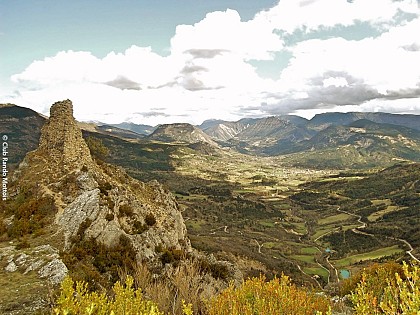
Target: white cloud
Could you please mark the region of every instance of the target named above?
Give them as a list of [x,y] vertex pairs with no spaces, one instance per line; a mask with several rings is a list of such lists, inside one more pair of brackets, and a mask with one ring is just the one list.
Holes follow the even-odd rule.
[[238,12],[233,10],[228,10],[224,12],[217,11],[207,14],[205,18],[199,22],[193,25],[181,25],[177,26],[175,35],[171,40],[171,49],[173,54],[181,54],[193,48],[196,50],[224,50],[236,55],[240,58],[248,60],[249,59],[265,60],[272,58],[272,52],[281,50],[283,46],[282,40],[272,32],[272,28],[270,24],[267,20],[254,20],[242,22]]
[[[193,25],[179,25],[171,41],[171,53],[165,57],[153,52],[150,47],[132,46],[122,53],[111,52],[101,59],[88,52],[66,51],[32,63],[23,72],[12,77],[17,93],[2,99],[46,113],[50,105],[57,100],[71,98],[74,103],[76,119],[85,120],[97,120],[107,122],[133,121],[139,123],[154,124],[180,121],[198,123],[208,118],[239,119],[243,115],[260,115],[296,112],[307,116],[320,111],[377,110],[420,113],[418,98],[420,94],[420,39],[418,35],[420,17],[394,19],[401,12],[418,13],[417,1],[355,0],[351,2],[344,0],[281,0],[274,8],[257,14],[253,20],[242,22],[237,11],[211,12],[201,21]],[[381,36],[359,40],[347,40],[341,37],[323,39],[313,37],[326,27],[353,25],[357,21],[367,22],[381,30]],[[248,62],[255,60],[265,60],[274,63],[273,53],[284,50],[290,52],[292,57],[276,81],[260,77],[256,68]],[[291,34],[298,29],[313,33],[312,39],[301,41],[286,47],[278,30]]]
[[257,20],[261,19],[270,21],[273,28],[284,31],[288,33],[293,33],[296,29],[304,30],[308,32],[317,30],[321,27],[331,28],[338,25],[347,26],[353,25],[356,21],[363,22],[367,22],[377,27],[389,27],[388,24],[392,23],[394,18],[399,12],[410,13],[418,13],[418,2],[414,0],[401,1],[385,0],[355,0],[351,1],[343,0],[280,0],[278,5],[267,11],[263,11],[256,16]]
[[[405,110],[413,112],[413,98],[420,96],[420,72],[418,67],[420,60],[419,38],[417,33],[420,28],[420,17],[411,21],[395,27],[375,38],[367,38],[359,41],[340,38],[333,38],[325,40],[314,39],[301,42],[290,48],[294,55],[288,66],[282,73],[276,89],[270,91],[268,100],[265,109],[270,113],[281,113],[293,110],[302,110],[327,107],[331,108],[345,110],[345,105],[358,105],[360,110],[375,109],[379,106],[360,106],[364,104],[377,104],[387,99],[410,98],[409,102],[400,102],[398,106],[392,109],[399,108],[401,112]],[[383,102],[389,106],[392,102]]]

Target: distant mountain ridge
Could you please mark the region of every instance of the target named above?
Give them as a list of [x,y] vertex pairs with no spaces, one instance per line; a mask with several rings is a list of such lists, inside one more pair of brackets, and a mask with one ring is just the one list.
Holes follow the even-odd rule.
[[150,140],[155,140],[167,142],[178,142],[187,143],[191,144],[201,142],[207,143],[216,147],[220,146],[209,136],[200,129],[190,124],[186,123],[176,123],[174,124],[167,124],[159,125],[152,134],[147,137]]
[[141,135],[150,135],[157,128],[152,126],[141,124],[137,124],[130,122],[122,122],[124,123],[114,124],[105,124],[103,125],[108,125],[127,130],[134,132]]
[[309,122],[310,127],[318,126],[333,125],[347,125],[358,120],[364,119],[372,121],[372,122],[389,124],[398,125],[420,130],[420,115],[404,114],[394,114],[378,112],[350,112],[348,113],[328,113],[318,114],[313,117]]
[[[154,127],[129,123],[117,124],[121,127],[103,124],[98,125],[88,124],[82,128],[89,131],[144,144],[157,141],[162,145],[169,144],[186,145],[195,151],[205,155],[219,154],[221,147],[247,154],[266,156],[284,155],[291,165],[307,167],[337,168],[358,167],[387,166],[400,160],[420,161],[420,116],[382,113],[353,113],[326,113],[316,115],[310,120],[297,116],[289,115],[258,118],[246,118],[233,122],[221,120],[206,120],[199,127],[185,123],[165,124]],[[14,138],[18,144],[14,145],[14,163],[19,163],[27,150],[33,150],[38,143],[40,126],[46,119],[33,111],[9,104],[0,107],[0,126]]]

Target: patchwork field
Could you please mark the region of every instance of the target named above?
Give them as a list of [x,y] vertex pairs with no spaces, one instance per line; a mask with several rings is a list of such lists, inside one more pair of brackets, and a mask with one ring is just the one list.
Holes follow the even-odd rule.
[[[182,143],[149,142],[123,143],[114,139],[103,137],[104,144],[113,149],[112,161],[124,167],[130,175],[145,181],[156,179],[165,184],[174,193],[182,211],[193,246],[223,258],[232,255],[246,261],[258,261],[261,265],[257,268],[244,268],[245,275],[257,275],[261,272],[270,277],[283,272],[290,275],[298,282],[319,286],[338,281],[342,270],[349,270],[353,273],[373,261],[381,260],[409,259],[420,247],[420,235],[413,230],[413,222],[418,222],[418,211],[407,206],[412,203],[417,208],[420,203],[417,167],[407,170],[405,165],[384,171],[372,170],[357,171],[333,169],[315,169],[293,166],[292,156],[268,157],[245,155],[229,149],[217,149],[210,153],[198,151]],[[131,152],[133,159],[127,159],[127,151]],[[413,252],[404,241],[413,246]]]

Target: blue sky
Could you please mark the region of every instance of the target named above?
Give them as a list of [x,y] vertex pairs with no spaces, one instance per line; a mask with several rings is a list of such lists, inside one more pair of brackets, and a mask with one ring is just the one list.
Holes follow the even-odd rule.
[[109,122],[130,121],[149,124],[180,122],[201,123],[204,119],[215,118],[233,120],[241,118],[283,114],[297,114],[307,117],[326,111],[377,111],[420,114],[420,18],[418,1],[408,0],[397,1],[389,0],[266,0],[252,1],[236,0],[108,1],[0,0],[0,102],[9,102],[32,108],[46,115],[52,102],[67,98],[73,99],[76,119]]
[[55,54],[60,51],[69,50],[91,51],[95,56],[103,57],[111,51],[121,52],[132,45],[145,46],[151,46],[154,51],[164,55],[169,53],[170,39],[174,35],[176,26],[180,24],[193,24],[200,21],[209,12],[231,8],[236,9],[244,20],[250,19],[260,10],[273,6],[277,2],[273,0],[247,1],[239,0],[224,1],[220,0],[162,0],[158,1],[132,0],[75,0],[71,1],[53,0],[1,0],[0,5],[0,21],[1,73],[2,79],[22,71],[32,62]]

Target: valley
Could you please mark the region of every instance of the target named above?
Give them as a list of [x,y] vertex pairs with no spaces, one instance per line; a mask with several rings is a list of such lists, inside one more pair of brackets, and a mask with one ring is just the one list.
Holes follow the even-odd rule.
[[[59,249],[67,240],[56,237],[53,216],[62,214],[77,221],[72,229],[72,248],[59,253],[64,266],[76,264],[69,272],[74,276],[104,286],[110,274],[114,282],[118,277],[115,266],[106,260],[107,254],[119,264],[135,261],[136,254],[153,253],[152,266],[176,267],[183,258],[196,250],[200,267],[218,280],[229,275],[227,265],[241,272],[230,271],[230,275],[241,275],[245,279],[262,275],[268,280],[288,275],[296,284],[339,295],[345,282],[373,263],[420,261],[420,175],[419,132],[415,129],[379,122],[354,121],[357,117],[349,116],[351,126],[342,126],[317,118],[317,124],[296,118],[275,118],[243,121],[221,139],[211,136],[204,130],[188,124],[160,125],[153,131],[142,125],[143,134],[113,126],[78,123],[82,130],[77,131],[76,123],[68,113],[57,123],[67,132],[66,125],[73,125],[70,139],[77,138],[70,151],[64,140],[57,139],[53,128],[39,139],[44,118],[32,111],[12,105],[0,107],[0,125],[9,135],[10,172],[14,172],[25,156],[37,158],[30,169],[24,161],[22,168],[28,170],[14,187],[32,187],[33,195],[18,194],[1,206],[1,276],[11,280],[9,257],[21,255],[22,249],[29,257],[46,242]],[[111,229],[107,231],[95,227],[82,211],[75,216],[65,211],[74,211],[69,201],[84,189],[87,199],[93,192],[99,195],[91,200],[98,206],[97,224]],[[128,236],[109,250],[88,238],[86,233],[110,233],[103,238],[109,240],[114,233],[112,224],[123,227],[117,232]],[[46,136],[63,152],[52,155],[63,164],[45,163],[52,156],[41,151],[50,149]],[[52,184],[44,185],[43,191],[36,188],[34,179],[44,172],[43,180]],[[82,182],[83,174],[93,174],[98,182]],[[172,235],[167,247],[161,246],[176,229],[184,239]],[[140,215],[129,205],[141,201]],[[126,243],[130,238],[141,250],[136,251]],[[274,150],[283,150],[288,142],[289,151],[273,154]],[[13,298],[15,288],[4,290]],[[68,173],[64,168],[73,165],[75,171]],[[71,156],[83,147],[76,159]],[[286,138],[272,142],[273,136]],[[43,150],[31,151],[39,145]],[[171,205],[163,211],[162,204]],[[11,255],[13,246],[19,248]],[[73,163],[63,162],[64,157]],[[168,216],[165,211],[175,211]]]
[[[382,261],[415,258],[418,253],[418,245],[413,237],[405,240],[403,235],[385,237],[379,225],[383,224],[383,217],[392,216],[408,210],[389,195],[399,195],[409,181],[412,189],[401,194],[418,198],[418,164],[401,164],[384,176],[392,187],[394,172],[399,172],[403,177],[400,184],[383,191],[384,179],[375,179],[381,174],[380,169],[349,170],[302,168],[290,164],[290,156],[265,157],[242,154],[230,149],[218,149],[209,154],[193,148],[187,143],[175,143],[158,141],[148,142],[139,141],[124,144],[108,137],[100,136],[105,146],[114,147],[111,152],[123,152],[125,145],[144,153],[143,157],[148,157],[146,164],[150,166],[159,163],[159,168],[139,167],[133,167],[133,161],[116,160],[112,153],[109,158],[119,163],[133,176],[143,180],[156,179],[165,184],[175,195],[182,211],[193,247],[213,254],[220,258],[233,260],[241,266],[245,275],[252,276],[263,273],[270,277],[283,272],[292,276],[294,280],[311,286],[333,288],[343,279],[348,277],[373,261]],[[366,187],[360,183],[369,182],[369,191],[375,198],[363,195]],[[403,230],[406,223],[396,222],[395,232]],[[414,242],[415,251],[410,251],[410,242]],[[416,199],[412,203],[418,207],[419,203]]]
[[[217,253],[221,252],[229,252],[255,260],[263,262],[268,272],[285,272],[293,274],[294,278],[306,283],[319,286],[333,285],[359,270],[368,263],[374,261],[399,260],[408,255],[417,259],[410,250],[411,246],[408,241],[392,237],[383,238],[383,234],[374,226],[380,223],[361,216],[362,211],[372,211],[372,215],[394,215],[405,209],[388,199],[387,212],[381,212],[384,204],[376,199],[376,206],[365,199],[351,198],[342,195],[340,188],[348,183],[362,180],[360,174],[339,177],[339,172],[332,170],[317,170],[303,169],[287,166],[281,158],[256,158],[231,153],[220,157],[205,158],[192,155],[178,156],[175,162],[175,173],[192,178],[201,178],[196,187],[182,189],[168,179],[167,184],[177,192],[178,202],[184,206],[184,215],[192,244],[205,250]],[[250,269],[249,274],[258,272]],[[418,188],[418,181],[413,184]],[[319,186],[313,189],[310,185]]]

